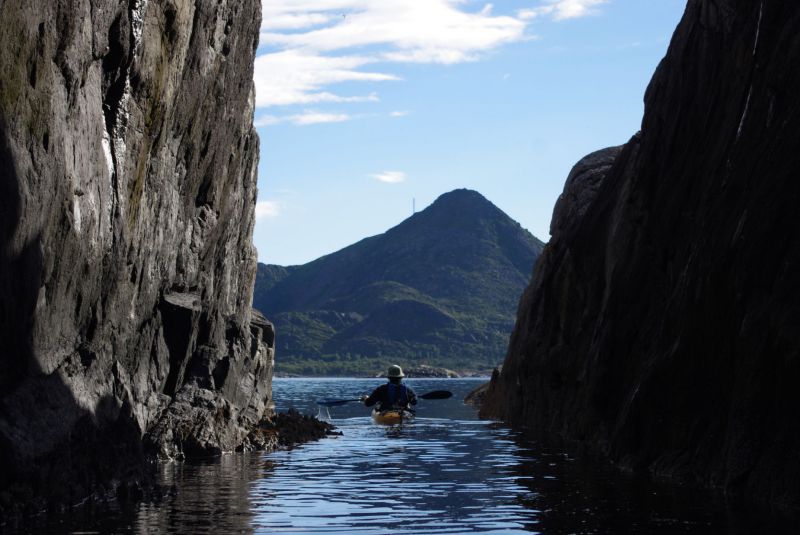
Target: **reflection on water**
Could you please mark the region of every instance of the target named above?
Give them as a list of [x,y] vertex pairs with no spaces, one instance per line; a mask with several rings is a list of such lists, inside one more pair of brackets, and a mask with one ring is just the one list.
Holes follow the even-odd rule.
[[251,480],[258,475],[258,466],[268,464],[257,456],[243,455],[226,455],[217,460],[201,463],[171,463],[160,466],[159,483],[170,489],[168,497],[160,503],[143,504],[138,510],[134,524],[138,533],[251,533],[253,513],[249,494]]
[[[456,393],[450,400],[420,401],[416,420],[410,425],[391,427],[372,425],[368,410],[357,402],[330,409],[331,417],[343,434],[288,451],[265,454],[229,455],[208,463],[173,463],[160,466],[159,481],[169,491],[161,501],[101,514],[88,510],[77,510],[68,518],[49,519],[43,531],[79,531],[149,533],[468,533],[710,533],[792,532],[792,522],[727,505],[716,495],[624,476],[605,463],[576,458],[539,445],[498,424],[476,420],[474,410],[460,401],[479,382],[468,380],[409,380],[419,394],[443,388]],[[317,413],[316,399],[356,397],[378,385],[376,380],[277,379],[273,386],[279,410],[290,408]]]
[[503,451],[513,447],[513,443],[489,431],[486,424],[481,422],[418,418],[413,424],[402,428],[383,428],[372,425],[368,418],[360,417],[337,422],[343,434],[341,438],[270,456],[276,462],[272,477],[255,482],[252,497],[257,515],[253,522],[256,529],[278,529],[297,528],[310,531],[377,532],[386,529],[419,533],[495,530],[506,532],[534,523],[536,513],[518,503],[519,487],[511,470],[513,464]]

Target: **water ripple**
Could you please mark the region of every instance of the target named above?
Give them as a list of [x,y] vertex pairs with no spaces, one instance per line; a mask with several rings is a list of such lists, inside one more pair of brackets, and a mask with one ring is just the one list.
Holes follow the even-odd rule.
[[[577,458],[530,441],[496,424],[476,420],[474,411],[459,401],[478,382],[455,380],[415,380],[412,385],[419,392],[442,389],[454,390],[452,399],[419,403],[417,419],[411,425],[388,427],[373,425],[364,406],[354,403],[331,409],[330,416],[343,434],[288,451],[265,454],[228,455],[206,463],[172,463],[159,466],[159,483],[171,491],[163,500],[114,511],[75,509],[66,517],[56,515],[26,526],[24,532],[171,533],[334,533],[338,534],[549,533],[796,533],[797,521],[725,503],[720,496],[686,488],[661,485],[619,473],[606,463]],[[294,407],[306,413],[316,413],[315,399],[356,397],[376,386],[373,380],[297,380],[276,380],[274,388],[279,410]]]
[[[535,523],[537,513],[519,504],[519,497],[532,497],[529,489],[518,484],[509,469],[515,465],[513,441],[505,440],[509,431],[492,428],[485,422],[462,418],[454,419],[420,416],[410,425],[399,427],[376,426],[367,418],[352,417],[347,411],[341,419],[334,416],[333,421],[344,435],[328,439],[292,451],[275,453],[268,456],[275,466],[269,477],[255,482],[251,489],[251,498],[258,513],[251,523],[256,531],[396,533],[522,532],[527,524]],[[440,411],[442,407],[433,406],[429,412]]]

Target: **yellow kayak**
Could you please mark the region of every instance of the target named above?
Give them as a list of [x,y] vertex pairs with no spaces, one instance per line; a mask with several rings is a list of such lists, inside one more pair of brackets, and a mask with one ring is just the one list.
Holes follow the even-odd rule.
[[405,410],[391,410],[379,411],[375,408],[372,412],[373,421],[377,424],[390,425],[403,423],[407,423],[413,420],[414,416],[412,412]]

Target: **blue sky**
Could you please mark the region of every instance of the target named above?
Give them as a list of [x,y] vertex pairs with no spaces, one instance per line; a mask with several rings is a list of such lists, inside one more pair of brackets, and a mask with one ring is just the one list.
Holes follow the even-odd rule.
[[581,157],[597,149],[626,142],[640,127],[644,91],[685,8],[686,0],[548,0],[485,2],[462,0],[262,0],[264,18],[256,68],[256,125],[261,138],[255,242],[261,262],[289,265],[304,263],[386,230],[411,215],[413,198],[419,211],[449,190],[464,187],[479,191],[540,239],[548,241],[551,212],[570,169]]

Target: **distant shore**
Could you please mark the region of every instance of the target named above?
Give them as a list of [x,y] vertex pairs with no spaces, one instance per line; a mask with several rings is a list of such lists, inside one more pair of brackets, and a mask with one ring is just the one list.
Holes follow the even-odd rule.
[[[381,377],[362,375],[358,376],[354,375],[302,375],[286,373],[275,373],[273,377],[275,379],[381,379]],[[488,375],[466,375],[458,377],[422,377],[406,376],[405,380],[426,379],[440,379],[461,380],[465,379],[472,380],[488,380],[492,377]]]

